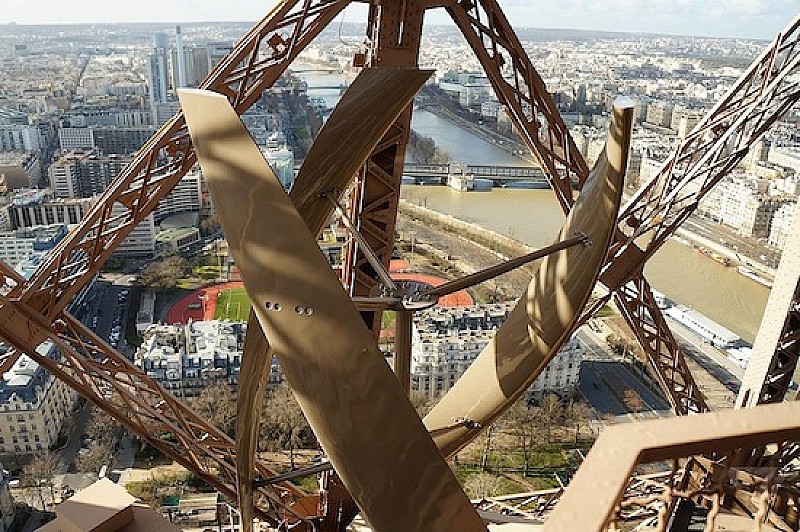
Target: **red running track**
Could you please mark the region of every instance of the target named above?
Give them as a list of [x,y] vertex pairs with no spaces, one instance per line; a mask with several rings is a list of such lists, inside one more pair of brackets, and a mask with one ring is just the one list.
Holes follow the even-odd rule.
[[[177,301],[170,309],[168,313],[168,324],[186,323],[190,320],[195,321],[205,321],[214,319],[218,293],[226,290],[244,286],[241,281],[232,282],[208,286],[195,291]],[[431,275],[412,272],[404,272],[400,271],[408,268],[408,262],[400,260],[392,260],[390,268],[392,278],[398,280],[409,280],[426,283],[434,286],[438,286],[446,282],[446,279]],[[438,305],[445,307],[467,306],[475,304],[472,298],[464,289],[454,293],[440,298]],[[189,308],[191,304],[195,308]]]
[[[190,319],[193,321],[206,321],[214,319],[216,307],[217,297],[220,292],[234,288],[242,287],[243,283],[239,281],[208,286],[195,291],[177,301],[170,309],[168,313],[168,324],[183,323],[187,323]],[[189,308],[190,304],[198,308]]]

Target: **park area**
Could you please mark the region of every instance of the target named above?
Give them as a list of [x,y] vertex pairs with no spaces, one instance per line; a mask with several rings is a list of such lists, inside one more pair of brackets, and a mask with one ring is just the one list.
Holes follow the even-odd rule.
[[250,302],[246,292],[243,286],[238,286],[219,292],[217,296],[214,314],[214,319],[222,320],[226,319],[234,322],[247,321],[250,307]]
[[[177,301],[170,309],[168,315],[168,323],[186,323],[190,320],[197,321],[216,319],[222,320],[226,319],[235,322],[247,321],[248,317],[250,304],[249,299],[241,281],[235,281],[216,285],[210,285],[194,291]],[[409,265],[404,261],[392,260],[392,279],[399,280],[414,281],[435,286],[441,285],[446,279],[432,275],[406,271]],[[442,306],[461,306],[473,304],[473,299],[466,291],[462,290],[455,293],[442,297],[438,303]],[[392,315],[387,312],[389,323],[384,322],[384,327],[392,327]]]
[[231,282],[207,286],[194,291],[178,300],[170,309],[168,313],[168,323],[186,323],[190,321],[203,321],[215,319],[228,319],[232,321],[246,321],[249,310],[249,301],[244,290],[242,282]]

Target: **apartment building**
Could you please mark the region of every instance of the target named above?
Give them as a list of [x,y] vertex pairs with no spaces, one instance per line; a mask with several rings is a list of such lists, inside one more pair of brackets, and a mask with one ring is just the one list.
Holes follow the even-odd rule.
[[191,171],[184,175],[169,194],[159,202],[154,214],[155,220],[157,222],[174,215],[186,212],[199,212],[201,209],[201,204],[203,197],[204,180],[203,175],[198,167],[194,167]]
[[74,225],[78,223],[94,202],[94,198],[53,198],[51,190],[22,190],[10,198],[10,203],[2,208],[7,211],[11,229],[29,228],[35,226],[58,224]]
[[[423,311],[415,321],[415,328],[412,340],[411,389],[432,398],[447,392],[481,352],[511,311],[513,303],[450,308],[436,307]],[[573,337],[560,351],[530,388],[531,393],[539,393],[546,390],[567,394],[576,386],[585,348]]]
[[783,249],[787,239],[793,229],[793,225],[796,207],[796,201],[784,203],[780,208],[776,210],[773,217],[768,240],[769,244],[779,249]]
[[[22,355],[0,381],[0,454],[28,454],[48,449],[56,443],[65,421],[70,415],[78,394],[61,380],[54,377],[31,358]],[[47,340],[36,349],[37,353],[44,357],[56,359],[61,356],[53,343]]]
[[[178,397],[191,397],[199,395],[203,388],[214,383],[229,384],[234,392],[238,383],[239,371],[247,324],[218,320],[213,320],[171,325],[152,325],[145,330],[143,342],[135,354],[135,364]],[[273,361],[269,382],[273,384],[281,382],[282,378],[277,362]]]
[[37,151],[43,146],[43,136],[38,126],[14,124],[12,125],[0,125],[0,152],[13,151]]
[[24,228],[13,231],[0,231],[0,259],[12,268],[21,262],[29,258],[32,253],[50,250],[67,234],[67,227],[63,223],[44,226],[37,226],[30,228]]
[[60,155],[53,163],[48,170],[49,182],[56,198],[63,198],[90,197],[103,192],[108,185],[125,166],[130,162],[131,158],[114,154],[106,156],[100,155],[92,150],[74,150]]
[[90,126],[88,127],[64,127],[59,130],[59,145],[61,150],[66,151],[78,149],[96,149],[99,153],[107,155],[113,154],[128,155],[135,153],[158,129],[153,126],[129,127],[105,126]]

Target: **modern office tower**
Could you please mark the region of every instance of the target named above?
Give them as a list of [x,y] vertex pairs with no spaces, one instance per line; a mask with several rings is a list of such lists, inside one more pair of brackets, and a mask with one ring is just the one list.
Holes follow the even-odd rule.
[[27,125],[12,124],[10,125],[0,125],[0,152],[13,151],[37,151],[42,147],[43,141],[41,132],[37,126]]
[[55,160],[48,170],[50,185],[56,197],[64,198],[83,197],[90,197],[102,192],[116,175],[126,166],[131,159],[127,157],[115,155],[103,156],[91,151],[76,150],[62,155]]
[[209,62],[208,49],[204,46],[185,47],[186,66],[187,86],[197,87],[205,78],[209,72]]
[[230,53],[233,47],[230,43],[210,43],[207,45],[208,65],[209,71],[213,69],[220,61]]
[[285,189],[289,190],[294,180],[294,153],[284,145],[279,147],[270,147],[262,148],[262,152],[273,170]]
[[148,76],[151,104],[166,102],[169,85],[169,76],[167,56],[167,38],[166,34],[160,33],[154,34],[154,47],[153,51],[148,57]]
[[181,30],[181,26],[176,26],[176,50],[175,50],[177,58],[177,87],[185,87],[187,83],[186,68],[186,59],[184,54],[184,50]]

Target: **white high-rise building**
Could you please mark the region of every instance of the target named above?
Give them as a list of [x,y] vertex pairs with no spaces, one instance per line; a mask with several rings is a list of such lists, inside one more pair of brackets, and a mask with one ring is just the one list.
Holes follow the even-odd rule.
[[185,87],[187,82],[186,71],[186,58],[184,54],[184,50],[182,38],[181,27],[176,25],[176,43],[177,75],[177,88]]
[[151,104],[166,102],[169,86],[169,75],[167,57],[167,38],[165,34],[161,33],[154,34],[154,47],[153,51],[148,57],[148,78]]
[[262,148],[262,153],[285,189],[288,190],[294,181],[294,154],[288,147],[284,146],[278,148]]

